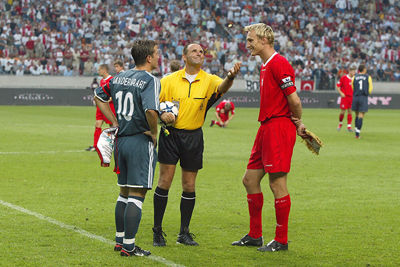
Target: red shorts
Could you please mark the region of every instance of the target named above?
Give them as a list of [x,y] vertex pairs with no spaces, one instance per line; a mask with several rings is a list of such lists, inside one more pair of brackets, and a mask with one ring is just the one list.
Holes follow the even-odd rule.
[[340,109],[344,110],[347,109],[351,109],[352,105],[352,100],[353,100],[352,96],[344,96],[346,97],[341,97],[340,105]]
[[247,169],[264,169],[266,173],[272,173],[283,172],[288,173],[290,170],[292,154],[296,139],[296,128],[292,121],[289,118],[281,117],[279,118],[274,118],[262,123],[258,131],[251,153]]
[[[96,120],[101,120],[110,125],[111,125],[111,123],[104,115],[97,106],[96,113]],[[114,115],[116,114],[115,111],[114,105],[112,101],[109,102],[109,103],[111,110],[114,114]]]
[[218,114],[222,122],[223,122],[227,121],[229,117],[228,113],[220,113]]

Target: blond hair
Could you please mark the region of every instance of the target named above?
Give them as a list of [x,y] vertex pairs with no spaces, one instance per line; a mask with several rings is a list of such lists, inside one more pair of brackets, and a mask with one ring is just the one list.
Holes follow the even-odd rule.
[[273,46],[274,42],[274,33],[271,27],[263,23],[259,23],[255,24],[249,25],[244,28],[244,31],[247,32],[254,31],[258,38],[263,39],[261,38],[266,38],[269,44]]

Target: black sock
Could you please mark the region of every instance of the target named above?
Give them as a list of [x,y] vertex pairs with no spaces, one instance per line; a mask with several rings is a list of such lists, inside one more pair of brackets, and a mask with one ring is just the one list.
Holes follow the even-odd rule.
[[181,212],[181,227],[180,231],[181,233],[187,231],[189,227],[190,222],[195,204],[195,192],[183,192],[181,198],[180,210]]
[[153,201],[154,211],[154,227],[157,228],[161,228],[162,224],[163,217],[164,215],[168,200],[168,191],[170,190],[166,190],[158,187],[155,189]]
[[363,118],[359,118],[358,121],[358,125],[359,123],[358,129],[361,130],[363,122]]
[[116,203],[115,210],[115,217],[116,231],[116,235],[115,239],[116,243],[123,244],[124,232],[124,218],[125,208],[127,204],[128,200],[129,199],[121,195],[119,195],[119,196]]
[[127,205],[125,209],[124,220],[124,225],[125,229],[124,233],[123,246],[127,251],[133,251],[135,244],[135,237],[139,227],[141,219],[142,213],[142,205],[145,198],[134,196],[129,196]]
[[358,122],[359,118],[357,116],[355,119],[355,128],[359,129],[358,128]]

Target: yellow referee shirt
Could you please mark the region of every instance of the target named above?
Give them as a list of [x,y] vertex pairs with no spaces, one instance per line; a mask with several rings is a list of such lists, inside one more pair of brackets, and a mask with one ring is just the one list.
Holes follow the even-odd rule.
[[192,83],[190,83],[185,76],[185,69],[183,69],[166,76],[161,79],[161,83],[160,102],[166,101],[170,101],[178,105],[179,111],[177,119],[173,127],[178,129],[193,130],[202,127],[205,117],[206,110],[222,95],[218,92],[218,86],[222,83],[223,79],[215,75],[209,74],[201,69]]

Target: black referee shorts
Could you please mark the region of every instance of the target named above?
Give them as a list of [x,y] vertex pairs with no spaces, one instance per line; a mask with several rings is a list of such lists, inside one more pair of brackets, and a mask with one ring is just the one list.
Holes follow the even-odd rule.
[[201,128],[194,130],[188,130],[178,129],[171,127],[166,127],[170,133],[167,137],[164,133],[162,129],[159,137],[159,144],[158,159],[159,163],[176,165],[179,159],[180,161],[180,165],[183,169],[191,171],[196,171],[202,168],[203,154],[204,146],[203,133]]

